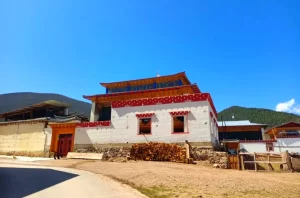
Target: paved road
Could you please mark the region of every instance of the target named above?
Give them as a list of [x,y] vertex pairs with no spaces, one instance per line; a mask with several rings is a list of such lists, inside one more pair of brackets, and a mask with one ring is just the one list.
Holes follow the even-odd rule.
[[19,198],[23,197],[34,198],[58,198],[62,197],[83,198],[96,198],[100,197],[111,198],[140,198],[145,197],[135,190],[112,180],[108,178],[91,173],[90,172],[64,168],[52,168],[40,166],[35,166],[31,164],[20,164],[7,161],[0,161],[0,197],[7,198]]

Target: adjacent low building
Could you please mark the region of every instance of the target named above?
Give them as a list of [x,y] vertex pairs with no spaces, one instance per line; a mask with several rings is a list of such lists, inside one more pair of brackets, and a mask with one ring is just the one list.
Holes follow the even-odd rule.
[[[82,121],[87,120],[87,117],[81,114],[68,112],[69,106],[68,104],[53,100],[49,100],[44,102],[28,106],[23,108],[0,114],[0,118],[5,121],[0,122],[0,154],[6,154],[13,153],[23,155],[34,155],[39,156],[43,155],[45,156],[49,155],[50,146],[52,142],[57,142],[59,138],[56,134],[52,135],[52,129],[48,124],[67,123],[78,123]],[[52,148],[53,152],[56,150]]]
[[239,141],[239,148],[241,152],[251,152],[249,153],[258,152],[262,152],[260,153],[268,152],[272,152],[279,153],[287,151],[291,154],[300,155],[300,124],[295,122],[288,122],[290,123],[285,123],[281,125],[276,126],[266,130],[265,133],[266,140]]
[[239,121],[219,121],[218,124],[219,141],[226,140],[263,140],[264,138],[264,132],[265,128],[269,125],[266,124],[252,123],[248,120],[243,120]]

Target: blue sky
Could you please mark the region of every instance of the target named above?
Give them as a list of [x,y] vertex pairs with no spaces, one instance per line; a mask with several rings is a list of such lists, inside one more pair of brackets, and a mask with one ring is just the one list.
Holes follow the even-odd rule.
[[1,77],[0,93],[25,92],[60,93],[83,101],[82,95],[105,93],[99,82],[109,82],[156,76],[156,71],[163,75],[185,71],[192,82],[197,83],[202,92],[210,92],[218,111],[234,105],[275,109],[278,103],[289,102],[278,106],[277,110],[298,112],[300,101],[300,5],[299,1],[260,0],[242,1],[206,0],[184,1],[166,0],[86,1],[37,0],[19,1],[8,0],[0,2],[0,59]]

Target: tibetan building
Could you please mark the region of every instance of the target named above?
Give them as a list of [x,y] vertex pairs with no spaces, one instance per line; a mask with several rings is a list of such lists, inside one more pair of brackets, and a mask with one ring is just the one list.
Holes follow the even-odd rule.
[[270,138],[271,139],[275,139],[279,137],[295,137],[300,138],[300,123],[294,122],[288,122],[290,123],[285,123],[281,125],[277,126],[271,128],[266,131],[266,136],[267,134]]
[[[76,123],[79,123],[83,121],[87,121],[87,117],[85,115],[74,112],[69,114],[69,105],[65,103],[53,100],[49,100],[43,102],[7,112],[0,114],[0,119],[2,120],[0,123],[0,154],[4,154],[13,153],[17,155],[49,156],[49,151],[56,152],[59,150],[59,141],[64,143],[68,147],[64,148],[66,153],[72,149],[71,144],[72,146],[72,137],[74,140],[74,134]],[[53,129],[48,125],[71,126],[63,131],[62,136],[61,134],[62,130]]]
[[108,83],[99,83],[106,89],[106,93],[97,95],[83,96],[92,102],[90,118],[90,122],[78,124],[76,129],[75,142],[75,147],[87,147],[96,144],[114,144],[145,142],[149,141],[170,142],[174,143],[187,141],[194,143],[213,146],[218,143],[217,113],[211,97],[209,93],[202,93],[196,84],[191,84],[185,73],[183,72],[178,74],[142,79]]

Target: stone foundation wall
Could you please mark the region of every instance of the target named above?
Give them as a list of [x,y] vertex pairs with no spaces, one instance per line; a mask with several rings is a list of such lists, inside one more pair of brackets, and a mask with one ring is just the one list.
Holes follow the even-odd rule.
[[[200,161],[205,161],[214,166],[215,167],[220,168],[227,169],[228,163],[228,156],[226,152],[220,152],[216,151],[211,147],[207,147],[204,146],[200,147],[193,147],[193,152],[190,153],[192,157],[196,160],[197,159]],[[78,148],[73,152],[84,153],[98,153],[103,154],[102,159],[104,161],[113,161],[121,158],[128,159],[130,155],[130,153],[131,145],[123,146],[110,146],[104,147],[103,145],[99,146],[99,147],[95,145],[94,147],[84,148]],[[181,145],[184,146],[184,144]],[[195,155],[197,156],[192,156]]]
[[88,147],[90,148],[85,148],[77,149],[73,152],[84,153],[96,153],[103,154],[102,159],[104,161],[114,161],[114,159],[119,158],[124,158],[128,159],[130,155],[130,151],[131,147]]
[[215,151],[211,148],[195,147],[193,147],[193,152],[190,154],[194,154],[198,156],[195,156],[201,161],[207,161],[215,167],[226,169],[228,168],[228,154],[225,152],[221,152]]

